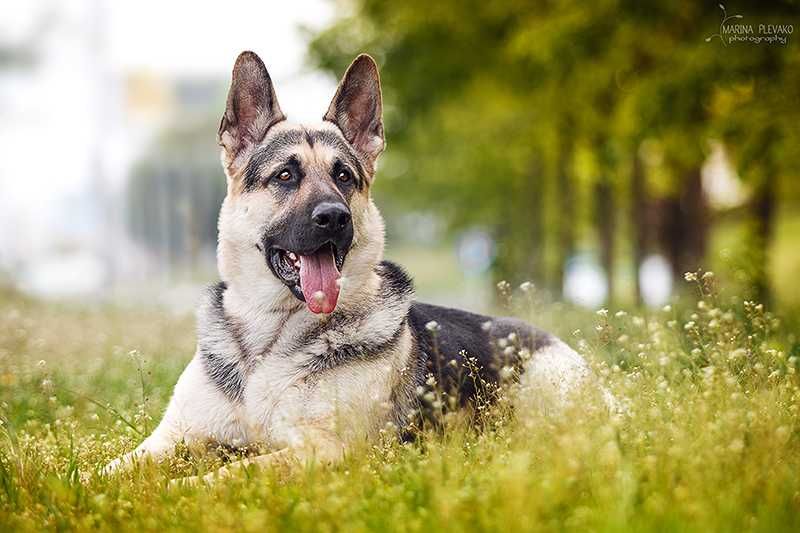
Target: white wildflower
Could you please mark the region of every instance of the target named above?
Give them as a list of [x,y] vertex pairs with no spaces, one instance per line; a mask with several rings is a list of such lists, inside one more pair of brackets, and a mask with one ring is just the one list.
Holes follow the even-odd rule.
[[437,321],[430,321],[429,322],[425,324],[425,327],[428,331],[435,332],[439,331],[441,328]]

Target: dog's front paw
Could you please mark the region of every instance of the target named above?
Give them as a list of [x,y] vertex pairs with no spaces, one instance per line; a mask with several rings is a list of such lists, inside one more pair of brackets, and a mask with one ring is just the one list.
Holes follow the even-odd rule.
[[121,472],[131,469],[138,461],[143,459],[146,455],[145,453],[136,450],[125,454],[109,462],[100,471],[101,476],[108,476],[115,475]]
[[231,474],[224,468],[214,472],[208,473],[202,476],[190,476],[173,479],[169,481],[169,488],[171,489],[187,487],[210,486],[216,481],[221,478],[227,477]]
[[179,478],[171,479],[168,484],[168,488],[172,490],[181,488],[190,487],[195,487],[199,485],[202,478],[199,476],[188,476]]
[[217,481],[231,477],[233,473],[232,469],[227,466],[224,466],[216,470],[201,476],[189,476],[170,480],[169,484],[169,488],[184,487],[211,486]]
[[100,471],[101,476],[108,476],[112,475],[116,473],[123,468],[124,464],[123,462],[125,458],[124,456],[115,459],[106,464]]

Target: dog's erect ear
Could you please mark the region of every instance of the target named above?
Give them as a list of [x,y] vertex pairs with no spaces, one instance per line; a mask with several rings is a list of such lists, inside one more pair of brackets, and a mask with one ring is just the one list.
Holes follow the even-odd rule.
[[380,83],[377,65],[369,55],[361,54],[351,64],[339,85],[336,93],[323,119],[334,123],[339,127],[348,141],[372,163],[384,149],[384,135],[382,117],[382,104]]
[[262,140],[271,126],[286,119],[279,106],[269,73],[258,55],[250,51],[245,51],[239,55],[233,68],[232,79],[225,112],[221,120],[218,133],[218,141],[225,151],[225,161],[228,171],[235,171],[241,162],[236,160],[247,148],[253,146]]

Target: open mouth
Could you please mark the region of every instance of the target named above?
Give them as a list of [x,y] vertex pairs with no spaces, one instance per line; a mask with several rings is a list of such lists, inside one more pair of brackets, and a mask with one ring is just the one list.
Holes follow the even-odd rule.
[[306,254],[287,250],[274,246],[268,249],[267,262],[274,275],[289,287],[294,296],[306,303],[310,311],[314,313],[331,313],[335,308],[338,300],[340,272],[344,261],[344,254],[340,253],[333,244],[327,243],[314,251]]

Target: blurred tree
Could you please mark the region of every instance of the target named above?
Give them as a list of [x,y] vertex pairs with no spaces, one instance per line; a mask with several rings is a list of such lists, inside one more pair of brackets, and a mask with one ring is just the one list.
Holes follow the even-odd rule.
[[166,130],[146,155],[135,166],[127,188],[128,224],[132,235],[160,258],[166,269],[182,264],[196,265],[201,249],[215,246],[217,234],[216,224],[220,205],[225,194],[226,185],[217,155],[219,150],[214,141],[215,122],[204,121],[200,123],[183,124]]
[[800,56],[796,53],[786,53],[784,47],[756,47],[751,53],[735,57],[736,61],[731,67],[743,73],[718,87],[712,105],[716,130],[731,151],[739,173],[751,187],[752,193],[749,205],[751,220],[749,242],[751,265],[747,265],[753,290],[752,297],[767,303],[773,298],[769,278],[771,247],[780,198],[797,198],[797,191],[790,188],[800,172],[800,154],[797,149],[800,144],[800,73]]
[[[379,193],[419,208],[433,209],[456,229],[480,223],[491,228],[499,243],[494,275],[514,282],[527,277],[561,290],[565,263],[578,246],[596,249],[607,276],[610,298],[616,296],[617,256],[630,252],[635,282],[644,254],[658,250],[668,258],[677,277],[702,265],[705,259],[712,219],[700,171],[709,151],[709,139],[718,137],[735,147],[739,172],[755,185],[753,209],[755,247],[765,248],[772,232],[778,176],[795,171],[798,154],[788,149],[789,129],[798,124],[796,90],[785,91],[785,83],[796,79],[797,54],[782,46],[705,42],[720,25],[719,7],[686,1],[669,3],[604,0],[591,3],[512,0],[498,3],[448,0],[432,3],[419,0],[391,3],[374,0],[354,0],[345,3],[347,14],[314,37],[309,48],[313,62],[338,76],[359,51],[371,52],[380,62],[385,93],[388,147],[381,173],[388,176]],[[756,23],[763,21],[790,23],[796,18],[791,0],[764,5],[750,0],[735,6]],[[616,245],[621,232],[629,232],[631,247]],[[753,120],[774,124],[766,130],[745,126]],[[766,296],[766,282],[755,280],[759,294]],[[766,272],[766,254],[761,254],[761,271]],[[764,119],[778,110],[786,116]],[[748,110],[732,116],[736,105]],[[634,297],[642,292],[635,284]]]

